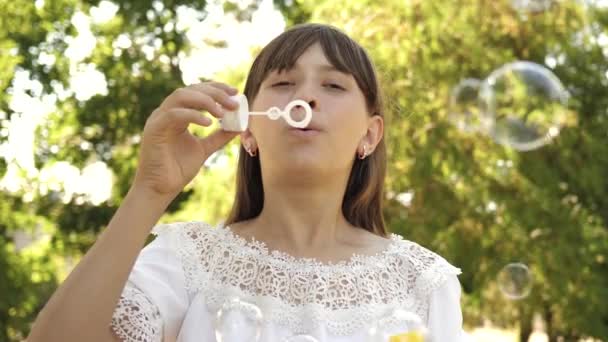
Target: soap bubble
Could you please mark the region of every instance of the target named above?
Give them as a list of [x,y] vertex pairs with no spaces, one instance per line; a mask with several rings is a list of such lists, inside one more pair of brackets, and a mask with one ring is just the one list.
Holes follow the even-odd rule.
[[515,300],[522,299],[528,296],[531,291],[532,285],[532,278],[528,267],[522,263],[511,263],[502,268],[497,277],[498,286],[503,295],[509,299]]
[[424,325],[421,318],[417,315],[411,312],[400,309],[392,309],[373,323],[368,329],[367,334],[367,342],[383,342],[396,340],[400,341],[415,342],[422,342],[430,338],[428,331]]
[[261,310],[255,305],[234,297],[227,300],[217,312],[215,324],[215,329],[216,341],[221,342],[252,341],[259,341],[261,333],[263,316]]
[[551,8],[553,4],[554,0],[511,0],[511,4],[514,9],[521,13],[537,13],[545,11]]
[[479,95],[482,111],[490,123],[488,133],[497,142],[521,151],[527,151],[536,149],[548,143],[559,134],[559,130],[564,126],[573,122],[573,114],[566,107],[568,94],[561,82],[551,71],[540,65],[530,62],[520,61],[505,65],[492,72],[486,80],[482,83]]
[[319,340],[312,336],[308,335],[296,335],[285,339],[284,342],[319,342]]
[[487,125],[484,120],[488,118],[482,114],[479,104],[479,92],[482,81],[472,78],[468,78],[463,80],[456,86],[453,89],[450,97],[448,118],[456,127],[465,132],[483,131]]

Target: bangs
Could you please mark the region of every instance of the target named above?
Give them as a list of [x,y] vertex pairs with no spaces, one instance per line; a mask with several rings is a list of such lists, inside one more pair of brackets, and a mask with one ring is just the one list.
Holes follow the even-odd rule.
[[[341,72],[353,75],[355,68],[355,63],[351,60],[346,62],[338,46],[352,49],[353,47],[346,43],[351,39],[347,37],[342,37],[326,28],[320,28],[313,31],[303,32],[295,37],[284,36],[276,45],[279,49],[273,53],[269,53],[269,57],[264,69],[263,79],[271,72],[275,71],[279,72],[291,70],[300,56],[311,46],[318,42],[321,46],[324,54],[332,66]],[[354,55],[355,51],[347,51],[347,55]]]
[[251,102],[258,93],[260,85],[272,71],[280,72],[292,70],[300,56],[312,45],[319,43],[325,56],[332,66],[341,72],[352,75],[365,96],[368,109],[374,113],[379,107],[375,72],[372,63],[363,48],[349,37],[337,29],[326,25],[306,24],[287,30],[269,43],[261,52],[253,63],[248,81],[245,88],[245,94]]

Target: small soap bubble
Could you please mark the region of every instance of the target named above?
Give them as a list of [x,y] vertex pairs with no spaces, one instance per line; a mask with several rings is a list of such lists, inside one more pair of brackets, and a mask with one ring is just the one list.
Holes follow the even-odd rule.
[[232,297],[226,301],[216,313],[215,330],[215,334],[217,342],[259,341],[262,328],[263,318],[261,310],[254,304]]
[[479,104],[479,92],[482,81],[472,78],[468,78],[463,80],[457,85],[452,90],[449,103],[449,109],[448,118],[452,124],[462,131],[469,133],[479,131],[484,131],[485,126],[484,121],[487,117],[482,115]]
[[306,334],[302,335],[296,335],[285,339],[284,342],[319,342],[319,340],[314,337],[310,335],[304,335]]
[[489,125],[488,134],[497,142],[520,151],[528,151],[537,149],[549,143],[557,136],[562,127],[572,124],[575,119],[573,112],[567,108],[568,94],[561,82],[550,70],[538,64],[524,61],[520,61],[505,65],[492,72],[482,84],[479,92],[481,110],[488,119]]
[[501,269],[497,277],[498,286],[503,295],[509,299],[513,300],[517,300],[525,298],[530,294],[532,286],[532,278],[528,267],[522,263],[510,263]]
[[422,319],[417,315],[408,311],[400,309],[392,309],[378,319],[368,328],[366,342],[388,342],[398,341],[417,342],[430,341],[430,336],[428,330],[424,325]]

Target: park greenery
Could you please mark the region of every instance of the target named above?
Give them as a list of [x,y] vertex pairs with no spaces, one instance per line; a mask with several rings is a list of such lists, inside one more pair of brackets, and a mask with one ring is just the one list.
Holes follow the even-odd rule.
[[[608,341],[608,138],[608,8],[573,0],[554,1],[541,12],[515,8],[510,0],[464,0],[452,1],[392,0],[274,0],[274,4],[284,16],[287,26],[305,22],[331,23],[361,42],[376,62],[386,98],[386,137],[389,159],[386,187],[385,217],[390,230],[434,250],[462,269],[462,306],[467,329],[488,320],[501,327],[518,329],[523,342],[531,331],[532,316],[537,312],[544,318],[551,341],[562,335],[567,342],[588,336]],[[189,9],[205,20],[209,2],[188,0],[111,0],[119,8],[110,19],[90,24],[95,43],[90,53],[77,63],[84,67],[95,67],[107,80],[106,92],[83,98],[70,91],[70,78],[76,67],[65,50],[80,30],[72,19],[76,13],[88,14],[107,0],[0,0],[0,145],[16,139],[8,128],[13,121],[37,121],[41,114],[28,112],[35,104],[52,98],[53,110],[45,114],[34,132],[33,165],[24,165],[13,154],[4,151],[0,160],[0,179],[11,172],[22,180],[17,187],[3,187],[0,193],[0,341],[18,341],[27,335],[31,322],[62,279],[103,230],[129,188],[136,167],[139,139],[146,118],[173,89],[185,85],[178,61],[198,43],[221,48],[227,43],[201,36],[194,42],[176,22],[180,10]],[[450,92],[463,78],[483,78],[500,66],[520,59],[548,66],[569,91],[568,109],[577,115],[550,145],[524,153],[497,143],[483,134],[462,132],[448,121]],[[238,138],[208,161],[198,177],[176,198],[161,221],[200,220],[218,224],[227,214],[233,197]],[[108,165],[113,181],[109,198],[98,202],[35,171],[68,163],[81,170],[94,163]],[[517,261],[530,267],[532,291],[524,298],[513,300],[501,295],[496,279],[502,267]],[[222,1],[225,14],[239,21],[250,21],[259,3]],[[214,78],[242,89],[251,58],[238,66],[219,71]],[[15,106],[17,75],[27,75],[37,85],[26,90],[25,105]],[[115,43],[123,34],[130,38],[130,46],[117,49]],[[196,128],[201,135],[208,130]]]

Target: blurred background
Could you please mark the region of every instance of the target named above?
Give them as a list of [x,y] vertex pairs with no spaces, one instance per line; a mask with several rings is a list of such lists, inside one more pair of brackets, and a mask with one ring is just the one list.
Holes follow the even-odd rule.
[[[307,22],[332,23],[360,42],[375,60],[386,93],[389,160],[385,213],[390,230],[433,250],[461,269],[465,326],[473,341],[608,341],[608,41],[608,1],[604,0],[343,0],[243,0],[229,1],[175,0],[135,1],[123,0],[0,0],[0,341],[22,341],[38,311],[107,224],[128,189],[136,167],[140,135],[147,116],[175,88],[210,78],[241,88],[254,55],[264,44],[293,24]],[[175,200],[161,221],[202,220],[215,224],[225,217],[232,201],[238,142],[237,138],[207,161],[201,173]]]

